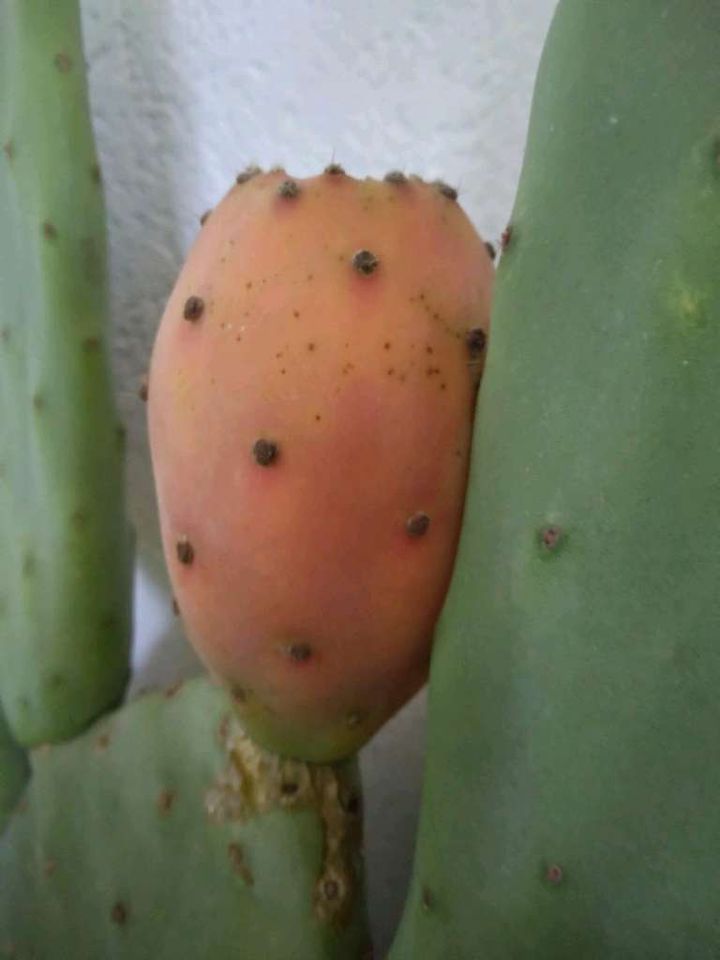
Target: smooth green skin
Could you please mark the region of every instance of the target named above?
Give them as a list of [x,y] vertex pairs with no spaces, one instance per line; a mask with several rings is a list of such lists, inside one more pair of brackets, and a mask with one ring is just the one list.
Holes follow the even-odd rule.
[[[499,267],[489,357],[480,393],[468,500],[456,571],[438,633],[431,672],[428,764],[412,889],[391,960],[707,960],[720,956],[720,761],[720,258],[720,5],[714,0],[561,0],[545,49],[537,84],[510,243]],[[554,550],[544,546],[539,532],[553,524],[563,532]]]
[[13,739],[3,713],[0,708],[0,834],[2,834],[8,818],[14,809],[29,776],[30,769],[27,754]]
[[115,411],[107,347],[109,321],[104,207],[89,116],[77,0],[4,0],[0,5],[0,400],[0,537],[0,697],[15,737],[26,746],[71,737],[122,697],[127,678],[131,624],[132,545],[124,508],[123,435]]
[[[338,927],[315,918],[312,898],[323,855],[323,829],[316,809],[276,810],[241,821],[213,822],[206,812],[205,797],[228,762],[217,732],[232,708],[226,693],[201,676],[170,697],[161,693],[145,696],[109,716],[74,741],[32,751],[33,777],[22,805],[0,842],[0,879],[0,913],[0,952],[11,945],[22,960],[120,960],[148,960],[360,960],[366,956],[368,936],[360,881],[350,921]],[[238,844],[252,879],[233,868],[228,845]],[[164,790],[173,793],[173,806],[163,812],[157,801]],[[339,768],[347,781],[358,784],[354,763]],[[113,906],[123,903],[125,923],[113,922]]]

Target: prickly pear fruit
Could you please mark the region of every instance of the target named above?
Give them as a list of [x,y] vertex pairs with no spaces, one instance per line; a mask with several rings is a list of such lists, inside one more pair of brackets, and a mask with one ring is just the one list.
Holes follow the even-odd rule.
[[483,360],[493,268],[490,254],[448,187],[394,174],[384,182],[354,179],[333,166],[318,177],[295,181],[283,171],[245,173],[206,220],[169,300],[156,339],[149,376],[149,429],[164,548],[174,590],[192,642],[212,671],[232,685],[245,728],[261,744],[280,753],[320,762],[351,754],[422,685],[426,677],[434,626],[449,581],[461,521],[476,389]]

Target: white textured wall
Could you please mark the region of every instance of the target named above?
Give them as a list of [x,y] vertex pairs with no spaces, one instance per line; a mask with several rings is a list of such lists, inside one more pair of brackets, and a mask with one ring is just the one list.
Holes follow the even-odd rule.
[[[171,613],[159,543],[142,405],[135,396],[165,299],[197,229],[197,217],[226,191],[235,173],[252,161],[268,167],[281,162],[293,176],[313,175],[334,158],[355,176],[380,175],[395,167],[459,186],[462,203],[485,238],[497,239],[509,216],[520,166],[534,73],[555,0],[168,0],[82,0],[93,109],[109,207],[116,365],[119,400],[130,438],[129,480],[131,512],[139,534],[136,631],[137,685],[169,680],[198,668]],[[424,698],[421,694],[362,754],[367,798],[366,824],[372,918],[380,953],[386,948],[401,908],[408,876],[419,799],[424,729]]]

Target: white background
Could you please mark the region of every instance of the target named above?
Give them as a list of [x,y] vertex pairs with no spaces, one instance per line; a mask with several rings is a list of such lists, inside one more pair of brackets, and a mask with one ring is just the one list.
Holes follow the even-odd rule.
[[[109,209],[112,278],[114,355],[119,407],[129,431],[128,481],[131,513],[139,539],[134,688],[175,679],[199,669],[171,609],[157,526],[143,408],[136,395],[164,304],[198,226],[198,216],[225,194],[236,172],[252,161],[264,166],[283,164],[292,176],[312,176],[334,159],[355,176],[379,176],[398,168],[459,186],[461,202],[485,239],[497,240],[509,217],[520,168],[534,76],[555,0],[243,0],[82,0],[93,113]],[[422,693],[364,750],[361,757],[366,791],[366,836],[372,921],[379,955],[386,949],[401,910],[410,868],[420,793],[426,702]]]

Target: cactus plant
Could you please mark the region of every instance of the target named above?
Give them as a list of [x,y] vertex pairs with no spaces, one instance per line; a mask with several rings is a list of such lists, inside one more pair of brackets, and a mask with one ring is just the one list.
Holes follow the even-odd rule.
[[360,792],[355,763],[319,767],[277,758],[256,748],[238,728],[229,696],[202,676],[177,689],[145,695],[103,719],[72,742],[38,748],[32,752],[33,777],[20,808],[0,842],[0,876],[4,877],[0,895],[0,952],[19,958],[192,958],[279,960],[366,960],[370,952],[363,901]]
[[715,747],[720,721],[719,570],[720,444],[720,6],[713,0],[611,2],[561,0],[541,61],[521,182],[498,271],[491,346],[480,396],[465,517],[455,574],[441,621],[431,669],[429,755],[413,884],[392,960],[506,960],[717,957],[720,950],[717,873],[720,856],[720,772]]
[[0,392],[3,414],[0,420],[0,529],[3,545],[0,561],[0,698],[13,735],[25,745],[71,737],[122,697],[127,678],[130,628],[131,536],[124,514],[122,431],[116,419],[107,352],[107,282],[103,197],[89,119],[77,0],[6,0],[0,8],[0,219]]
[[267,748],[306,760],[326,761],[353,754],[425,681],[434,626],[447,587],[461,522],[475,393],[483,362],[493,268],[491,256],[448,185],[395,174],[386,181],[357,180],[335,165],[317,177],[295,180],[282,171],[247,170],[207,219],[172,292],[155,342],[148,387],[150,437],[167,565],[190,638],[210,668],[233,687],[238,710],[249,733]]
[[29,765],[26,753],[17,743],[12,736],[6,722],[4,715],[0,709],[0,834],[2,834],[6,821],[12,812],[20,796],[29,776]]

